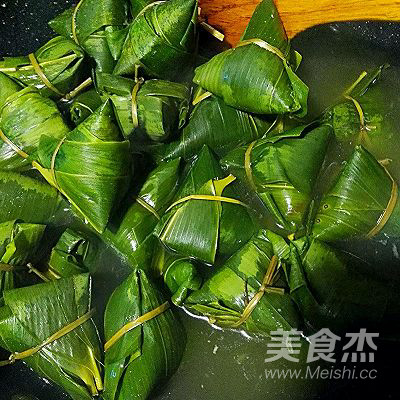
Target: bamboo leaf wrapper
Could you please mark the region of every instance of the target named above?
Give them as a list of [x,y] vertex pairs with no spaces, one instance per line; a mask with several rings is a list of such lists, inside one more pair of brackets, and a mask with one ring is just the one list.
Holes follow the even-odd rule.
[[[84,316],[90,311],[90,280],[88,275],[84,274],[56,281],[4,292],[5,307],[0,308],[0,345],[18,357],[16,352],[21,353],[33,349],[45,342],[55,334]],[[65,334],[36,351],[31,350],[24,360],[30,367],[41,375],[63,387],[71,396],[74,400],[91,399],[93,395],[97,395],[102,388],[102,384],[98,362],[100,355],[97,332],[92,321],[88,319],[83,321]]]
[[295,73],[300,59],[298,54],[292,54],[289,42],[284,31],[283,26],[275,6],[272,0],[263,0],[257,7],[241,40],[237,47],[219,54],[214,57],[207,63],[197,68],[195,72],[194,82],[203,88],[220,97],[229,105],[244,111],[262,114],[281,114],[294,113],[301,117],[307,115],[307,108],[308,88]]
[[107,102],[75,129],[59,140],[43,135],[40,142],[39,151],[39,160],[40,166],[37,167],[44,177],[63,194],[80,214],[100,233],[105,229],[113,209],[120,200],[125,192],[130,181],[131,170],[130,168],[131,162],[128,142],[119,140],[119,130],[115,123],[111,105]]
[[[103,396],[107,400],[120,400],[128,398],[147,399],[156,386],[168,379],[176,370],[182,357],[186,341],[186,336],[180,321],[172,309],[170,309],[163,294],[149,281],[144,272],[139,270],[133,273],[118,287],[109,300],[105,314],[106,353],[105,364],[105,391]],[[111,343],[111,339],[124,327],[135,322],[137,320],[137,325],[125,333],[109,347],[107,343]],[[144,322],[140,322],[141,317]]]
[[[183,306],[192,312],[208,318],[209,322],[220,327],[238,329],[253,333],[264,335],[269,335],[271,331],[279,329],[288,330],[299,327],[301,323],[296,309],[288,293],[285,293],[283,288],[275,287],[277,270],[273,271],[271,278],[266,286],[262,285],[274,254],[273,248],[266,231],[261,231],[236,253],[205,282],[200,290],[194,292],[183,302]],[[257,297],[257,301],[251,312],[246,313],[250,302]],[[259,290],[264,287],[262,294]],[[242,317],[246,314],[246,318]]]
[[[236,197],[235,190],[229,187],[236,178],[232,177],[217,180],[224,176],[216,160],[208,148],[204,147],[197,158],[192,164],[173,203],[162,217],[156,228],[155,233],[164,245],[169,249],[183,256],[193,257],[209,264],[213,264],[217,256],[228,257],[247,241],[252,235],[255,229],[253,222],[246,208]],[[222,196],[224,197],[223,202],[217,199]]]
[[150,276],[154,273],[158,275],[157,271],[150,271],[151,261],[156,243],[156,239],[153,235],[153,231],[158,222],[160,217],[171,202],[176,192],[180,175],[180,160],[176,159],[169,162],[162,163],[150,174],[133,203],[129,205],[127,210],[123,209],[120,214],[116,216],[112,220],[103,234],[101,238],[108,243],[125,259],[126,259],[132,268],[140,268],[146,271]]
[[219,156],[222,157],[235,148],[261,138],[269,132],[274,126],[275,122],[275,118],[263,118],[259,116],[246,113],[226,105],[222,99],[213,96],[202,101],[196,105],[191,114],[188,123],[183,130],[180,139],[169,144],[163,149],[162,159],[169,159],[177,157],[182,157],[187,160],[199,152],[205,144]]
[[46,225],[32,224],[15,221],[8,221],[10,222],[0,223],[0,302],[2,297],[4,290],[12,289],[17,286],[19,282],[23,281],[24,276],[28,271],[27,264],[33,261],[39,248]]
[[[29,157],[36,158],[38,145],[41,137],[45,134],[57,139],[61,139],[69,132],[69,128],[64,121],[56,105],[51,99],[42,97],[38,91],[28,87],[24,89],[4,74],[0,73],[0,133],[2,140],[0,140],[0,169],[7,170],[22,171],[32,168],[30,161],[25,158]],[[25,156],[21,157],[20,152],[25,153]]]
[[258,140],[248,146],[235,149],[222,160],[221,164],[232,173],[240,177],[252,191],[256,192],[265,205],[274,217],[278,225],[291,232],[295,232],[302,229],[313,194],[313,189],[324,160],[330,137],[330,127],[321,125],[313,130],[305,129],[296,129],[293,137],[285,137],[285,133],[282,134],[282,140],[279,136]]
[[[29,56],[9,57],[4,57],[0,62],[0,71],[25,86],[36,88],[43,96],[57,99],[68,93],[71,89],[79,84],[84,76],[83,66],[84,52],[76,43],[69,39],[60,36],[52,39]],[[36,67],[35,62],[38,64]]]
[[82,0],[74,7],[67,10],[49,22],[50,27],[60,35],[72,39],[86,51],[95,61],[97,71],[112,72],[115,62],[110,49],[107,31],[115,29],[121,30],[127,25],[128,9],[127,0]]
[[[170,0],[163,2],[155,2],[150,4],[137,15],[129,27],[129,32],[123,47],[121,55],[114,70],[114,74],[121,75],[134,75],[138,65],[147,76],[172,80],[181,77],[192,67],[195,44],[195,36],[198,10],[197,9],[198,4],[197,0]],[[180,65],[179,72],[174,66]]]
[[361,146],[357,146],[350,158],[332,186],[323,197],[316,216],[312,233],[314,237],[324,241],[329,241],[366,238],[371,238],[383,233],[397,238],[400,232],[399,217],[399,204],[397,184],[385,168],[366,150]]

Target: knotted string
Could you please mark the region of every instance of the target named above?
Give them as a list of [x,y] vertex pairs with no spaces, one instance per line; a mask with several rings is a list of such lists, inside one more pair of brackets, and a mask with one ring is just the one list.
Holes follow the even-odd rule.
[[239,42],[236,46],[236,48],[249,45],[254,44],[274,54],[280,58],[284,63],[287,63],[287,60],[285,56],[282,51],[278,48],[272,45],[261,39],[255,38],[254,39],[250,39]]
[[216,29],[205,21],[205,20],[201,15],[202,11],[201,7],[198,7],[198,15],[200,26],[209,33],[213,36],[218,40],[222,42],[224,41],[225,35],[221,32]]
[[371,144],[369,138],[367,134],[368,128],[366,124],[364,111],[363,110],[361,105],[358,100],[348,95],[345,95],[345,98],[353,103],[356,109],[359,116],[360,122],[360,137],[359,139],[361,143],[363,139],[367,145],[367,146],[371,146]]
[[66,139],[66,137],[63,137],[59,142],[53,153],[51,161],[51,166],[50,170],[52,179],[55,187],[60,191],[62,192],[57,182],[57,180],[55,172],[55,164],[57,155],[62,145]]
[[240,319],[236,322],[231,325],[232,328],[238,328],[247,321],[258,304],[266,292],[272,293],[276,293],[282,295],[284,294],[284,289],[280,288],[271,287],[273,282],[278,264],[278,258],[274,255],[271,259],[269,264],[261,286],[256,294],[250,301],[245,308]]
[[206,99],[212,96],[212,93],[208,91],[206,91],[200,95],[195,97],[192,102],[193,106],[194,106]]
[[191,200],[196,200],[215,201],[222,202],[240,205],[246,207],[248,207],[248,205],[244,203],[237,199],[220,196],[210,195],[190,195],[188,196],[183,198],[177,201],[170,206],[166,211],[167,212],[168,212],[173,208],[178,205]]
[[93,84],[93,81],[91,77],[89,77],[75,88],[65,95],[61,100],[62,101],[66,101],[66,102],[71,100],[75,97],[81,92],[89,87]]
[[23,158],[26,159],[30,158],[28,157],[30,156],[21,149],[7,137],[1,129],[0,130],[0,138],[8,145],[19,155]]
[[28,263],[27,266],[29,273],[34,273],[36,275],[45,282],[49,282],[50,280],[50,279],[46,277],[43,273],[33,266],[32,264]]
[[253,149],[256,144],[256,141],[253,141],[248,147],[245,153],[245,157],[244,164],[246,176],[249,183],[252,189],[256,192],[257,188],[254,182],[251,165],[251,154]]

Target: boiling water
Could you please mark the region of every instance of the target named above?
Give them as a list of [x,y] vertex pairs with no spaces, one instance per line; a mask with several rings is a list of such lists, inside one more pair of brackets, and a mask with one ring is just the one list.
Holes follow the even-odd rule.
[[[388,399],[397,392],[396,361],[399,350],[396,344],[380,344],[377,363],[379,380],[369,382],[362,382],[341,380],[273,379],[266,376],[268,370],[280,368],[298,368],[303,365],[307,350],[307,341],[303,342],[300,366],[284,361],[278,361],[273,364],[267,363],[267,341],[248,337],[235,332],[215,330],[205,322],[182,314],[187,329],[188,341],[183,361],[178,371],[170,381],[154,395],[154,400],[247,400],[337,398]],[[391,50],[380,43],[376,47],[374,39],[361,40],[347,25],[333,25],[312,30],[294,39],[294,47],[303,54],[304,60],[299,72],[310,87],[311,116],[317,116],[343,93],[363,70],[369,70],[388,61],[395,65],[399,65]],[[0,399],[9,399],[16,394],[33,394],[40,399],[60,400],[68,398],[46,382],[39,380],[22,364],[9,368],[3,368],[0,380]],[[370,243],[361,242],[350,249],[368,258],[372,269],[393,280],[399,279],[399,261],[400,243],[383,239],[378,242]],[[104,249],[99,256],[99,268],[94,281],[95,302],[101,310],[112,288],[107,284],[109,275],[116,276],[120,282],[129,272]],[[392,76],[388,99],[396,105],[400,104],[400,73],[395,71]],[[400,135],[391,146],[391,158],[397,156],[400,142]],[[400,121],[399,107],[393,107],[395,114],[388,117]]]

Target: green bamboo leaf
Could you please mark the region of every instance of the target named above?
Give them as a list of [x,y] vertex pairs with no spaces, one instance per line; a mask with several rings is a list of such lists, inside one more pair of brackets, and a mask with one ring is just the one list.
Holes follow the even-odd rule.
[[[167,309],[126,333],[112,346],[106,351],[105,362],[105,390],[103,396],[105,400],[112,400],[132,398],[146,400],[154,388],[168,379],[177,369],[181,360],[185,346],[186,340],[185,332],[179,320],[172,309]],[[166,302],[166,297],[148,280],[144,272],[138,271],[133,273],[118,287],[109,300],[105,314],[105,331],[106,339],[110,340],[123,326],[156,309]]]
[[[90,309],[90,290],[91,282],[88,275],[84,274],[51,282],[8,291],[4,293],[5,306],[0,308],[0,346],[11,352],[24,352],[42,344],[53,335],[88,313]],[[98,361],[100,356],[98,336],[94,323],[90,319],[76,327],[71,331],[46,345],[37,352],[24,359],[27,364],[40,375],[59,385],[70,394],[74,400],[90,399],[102,389],[102,385]]]
[[267,231],[261,231],[236,253],[205,282],[200,290],[193,292],[184,302],[184,307],[191,311],[208,318],[210,322],[220,327],[240,329],[249,332],[265,335],[278,329],[289,330],[299,327],[300,323],[296,309],[288,294],[280,293],[266,290],[246,320],[241,325],[237,324],[249,303],[259,291],[274,253],[272,245],[267,236]]
[[367,272],[366,264],[358,258],[347,253],[337,250],[322,242],[314,240],[306,244],[304,240],[298,240],[291,245],[291,253],[289,258],[290,270],[288,279],[292,296],[298,305],[308,326],[314,331],[327,327],[338,332],[348,331],[349,328],[363,326],[373,326],[382,321],[391,295],[390,285],[385,282],[370,276]]
[[288,259],[290,253],[290,249],[285,239],[281,236],[271,231],[266,231],[265,235],[271,243],[273,248],[274,253],[279,259],[286,260]]
[[109,98],[111,100],[120,129],[123,134],[126,138],[130,136],[134,129],[132,114],[132,92],[136,84],[134,80],[104,73],[96,73],[95,85],[98,92],[103,100],[104,101]]
[[67,229],[61,236],[57,243],[52,250],[47,264],[47,268],[44,274],[49,280],[64,278],[84,273],[90,271],[93,267],[93,262],[96,255],[96,247],[92,241],[82,234],[69,229]]
[[[116,75],[134,75],[137,65],[141,67],[148,76],[167,79],[181,78],[193,65],[197,16],[198,12],[197,8],[198,4],[197,0],[172,0],[165,2],[156,2],[151,4],[137,15],[130,26],[128,35],[124,44],[121,56],[114,70]],[[179,71],[174,67],[179,64]]]
[[0,223],[0,301],[5,290],[12,289],[20,285],[24,280],[28,271],[26,265],[33,260],[39,248],[46,225],[23,223],[16,220]]
[[303,126],[289,132],[293,137],[282,135],[277,137],[273,136],[256,142],[252,146],[242,147],[234,150],[221,161],[222,165],[232,173],[242,178],[252,190],[256,192],[280,226],[289,231],[294,232],[302,228],[309,205],[313,195],[313,189],[324,160],[330,137],[330,128],[326,126],[317,127],[307,133]]
[[130,0],[130,4],[131,14],[133,18],[137,18],[135,17],[148,5],[156,2],[156,0]]
[[[136,142],[141,139],[149,138],[156,141],[165,141],[185,124],[189,106],[190,91],[186,85],[167,81],[157,80],[150,80],[141,85],[137,93],[133,96],[133,91],[136,85],[136,81],[104,73],[96,75],[96,85],[103,98],[110,98],[114,108],[119,125],[125,137],[133,137]],[[137,110],[133,117],[133,109]]]
[[199,190],[209,181],[216,178],[223,178],[224,175],[216,158],[207,146],[203,146],[197,157],[187,164],[186,170],[184,172],[184,178],[175,197],[175,201],[190,195]]
[[[191,256],[203,261],[211,264],[215,261],[218,243],[219,233],[219,226],[221,214],[221,205],[216,201],[195,200],[187,202],[177,210],[172,210],[167,217],[163,217],[160,231],[156,232],[159,238],[166,247],[176,252],[185,256]],[[208,181],[196,194],[201,195],[222,196],[222,193],[217,193],[214,181]]]
[[391,236],[398,237],[400,233],[400,209],[397,191],[397,185],[384,167],[366,150],[361,146],[357,146],[352,155],[335,182],[322,199],[315,221],[312,233],[314,237],[324,241],[330,241],[372,237],[381,232]]
[[129,31],[129,26],[123,27],[124,28],[119,27],[109,26],[105,28],[106,39],[109,49],[114,60],[116,61],[120,58],[123,46]]
[[115,64],[108,42],[107,28],[113,27],[118,29],[122,29],[127,25],[128,11],[128,5],[126,0],[84,0],[79,2],[77,6],[69,9],[59,15],[49,22],[50,27],[57,33],[65,37],[73,39],[95,60],[96,64],[97,70],[105,72],[112,72]]
[[70,118],[74,125],[77,126],[90,116],[94,112],[100,107],[103,102],[95,89],[92,89],[87,91],[80,94],[73,99],[68,106]]
[[0,233],[1,263],[20,266],[26,265],[31,257],[33,257],[38,249],[39,245],[44,233],[45,225],[27,223],[16,221],[10,221],[0,224]]
[[[224,258],[228,257],[245,243],[252,235],[255,228],[246,208],[242,205],[223,202],[188,198],[188,196],[222,196],[235,199],[236,191],[228,186],[232,183],[231,177],[227,180],[217,180],[224,176],[217,162],[207,147],[204,147],[198,158],[192,165],[175,199],[178,203],[165,213],[156,228],[155,233],[164,245],[169,249],[183,256],[193,257],[210,264],[214,264],[217,254]],[[189,200],[179,204],[180,199]]]
[[[70,90],[81,82],[83,77],[83,68],[84,52],[76,43],[69,39],[60,36],[52,39],[34,53],[34,56],[42,72],[48,80],[60,93],[67,94]],[[31,62],[28,56],[21,56],[17,57],[5,57],[0,60],[0,71],[23,85],[38,89],[41,95],[57,99],[60,95],[46,85],[46,83],[37,72]]]
[[[29,156],[35,159],[40,138],[45,134],[59,140],[69,132],[69,128],[65,123],[56,105],[51,99],[42,97],[39,92],[34,89],[28,87],[23,89],[8,77],[0,72],[0,129],[8,140]],[[0,169],[3,169],[19,171],[26,170],[32,167],[28,160],[20,156],[10,144],[4,142],[4,138],[0,142]]]
[[[178,306],[182,305],[188,296],[194,291],[200,289],[202,283],[202,279],[197,270],[193,262],[188,258],[180,258],[167,253],[164,257],[162,268],[163,267],[164,282],[167,286],[172,294],[171,301]],[[165,250],[163,254],[166,254]]]
[[243,112],[226,105],[222,99],[213,96],[204,100],[197,104],[191,114],[188,124],[183,130],[182,134],[178,141],[173,142],[167,145],[163,152],[162,159],[169,159],[177,157],[182,157],[185,159],[189,159],[200,151],[205,144],[219,156],[222,157],[232,150],[239,146],[247,144],[262,137],[273,128],[275,119],[271,118],[264,118]]
[[123,196],[130,181],[130,161],[129,142],[119,140],[119,130],[114,121],[114,117],[110,103],[106,102],[79,126],[69,133],[60,141],[46,135],[43,135],[40,141],[38,154],[40,165],[39,169],[43,176],[65,196],[74,207],[91,225],[99,234],[105,229],[113,209]]
[[18,219],[35,224],[45,224],[52,228],[58,227],[72,223],[74,217],[68,204],[56,190],[48,185],[31,178],[16,173],[0,171],[0,223]]
[[213,57],[210,61],[196,69],[195,73],[194,82],[203,88],[224,99],[227,104],[243,111],[265,114],[280,114],[295,113],[301,117],[307,115],[307,108],[308,88],[295,73],[298,66],[296,62],[292,65],[291,60],[293,56],[277,10],[272,0],[263,0],[257,8],[242,38],[242,42],[235,48],[228,50]]
[[1,93],[0,100],[0,107],[3,107],[9,97],[22,89],[23,87],[12,79],[8,78],[4,73],[0,73],[0,84],[1,82],[0,88],[1,90],[0,95]]
[[182,127],[186,121],[186,117],[189,107],[189,99],[190,93],[187,86],[176,83],[158,80],[151,80],[144,83],[137,95],[138,131],[148,136],[151,140],[158,141],[165,141]]
[[146,270],[146,273],[160,275],[155,271],[150,271],[152,255],[156,246],[156,239],[152,233],[158,221],[158,215],[162,214],[171,202],[176,192],[180,173],[179,169],[181,160],[177,159],[169,162],[161,163],[149,176],[140,191],[135,201],[131,204],[127,210],[121,210],[120,213],[113,218],[103,234],[102,239],[112,247],[130,264],[132,268],[140,268]]

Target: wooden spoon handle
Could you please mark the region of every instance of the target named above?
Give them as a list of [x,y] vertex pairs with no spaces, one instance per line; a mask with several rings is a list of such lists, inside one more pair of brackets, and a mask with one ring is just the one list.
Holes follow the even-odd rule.
[[[293,37],[298,33],[313,26],[325,23],[356,20],[387,20],[400,21],[400,0],[275,0],[278,9],[289,37]],[[253,12],[260,0],[199,0],[202,11],[207,17],[209,24],[225,32],[227,42],[233,45],[237,43]]]

